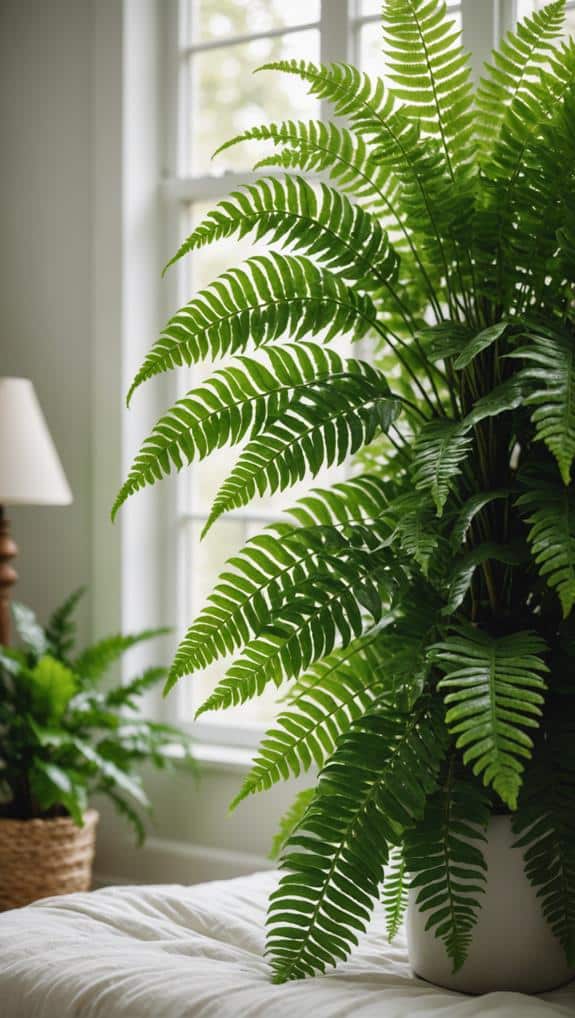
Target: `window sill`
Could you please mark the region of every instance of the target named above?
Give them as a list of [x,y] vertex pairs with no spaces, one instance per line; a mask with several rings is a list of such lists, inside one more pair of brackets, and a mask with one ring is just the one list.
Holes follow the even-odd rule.
[[[211,770],[222,772],[247,772],[251,769],[254,758],[254,751],[247,748],[222,745],[212,743],[194,742],[191,753],[194,760],[198,763],[200,771]],[[169,756],[176,760],[185,758],[184,751],[177,745],[169,748]]]

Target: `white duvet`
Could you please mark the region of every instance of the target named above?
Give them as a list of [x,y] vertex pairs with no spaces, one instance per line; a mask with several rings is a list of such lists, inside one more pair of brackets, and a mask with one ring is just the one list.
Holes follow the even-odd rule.
[[324,977],[274,987],[269,981],[269,969],[263,957],[266,898],[277,877],[267,873],[245,878],[190,887],[172,886],[124,887],[49,899],[0,916],[0,1015],[4,1018],[196,1018],[372,1018],[473,1018],[540,1018],[575,1015],[575,984],[538,998],[502,992],[474,999],[434,988],[411,976],[401,935],[391,947],[386,942],[381,911],[350,961]]

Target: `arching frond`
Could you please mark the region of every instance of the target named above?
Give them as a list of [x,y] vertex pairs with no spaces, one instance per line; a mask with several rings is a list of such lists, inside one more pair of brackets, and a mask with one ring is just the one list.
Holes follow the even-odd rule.
[[458,550],[464,542],[476,516],[487,506],[496,501],[508,498],[510,494],[510,490],[503,489],[478,493],[470,497],[463,505],[456,516],[451,533],[450,540],[454,549]]
[[362,137],[353,134],[346,128],[331,122],[313,121],[285,121],[278,123],[266,123],[250,128],[226,142],[218,149],[216,154],[238,144],[251,141],[269,141],[277,147],[286,146],[279,153],[261,159],[256,165],[256,169],[276,166],[289,170],[303,170],[316,173],[326,173],[342,192],[352,194],[358,199],[375,203],[393,195],[393,185],[384,169],[372,160],[367,144]]
[[339,63],[327,65],[319,65],[303,60],[292,59],[268,63],[259,68],[260,71],[278,71],[298,76],[309,85],[309,93],[318,99],[329,101],[332,105],[335,114],[348,120],[355,130],[365,138],[372,139],[379,134],[383,126],[397,108],[393,95],[386,87],[383,79],[370,76],[349,64]]
[[446,419],[438,419],[423,426],[419,432],[414,446],[413,479],[416,489],[423,491],[429,491],[436,507],[437,514],[441,516],[455,478],[459,476],[461,468],[471,449],[472,439],[460,423]]
[[403,186],[402,200],[413,235],[418,238],[418,246],[448,278],[450,272],[450,248],[456,232],[458,237],[464,238],[469,218],[469,202],[454,196],[443,161],[436,147],[422,138],[420,128],[399,110],[392,94],[381,79],[372,79],[349,65],[339,64],[324,66],[292,59],[265,65],[261,70],[277,70],[298,76],[309,84],[311,94],[331,102],[337,115],[345,116],[353,131],[374,147],[374,157],[387,173],[393,175]]
[[498,150],[497,141],[504,136],[507,143],[511,140],[523,121],[521,114],[532,110],[536,102],[533,86],[533,78],[539,75],[540,69],[552,55],[556,42],[562,31],[565,5],[563,0],[555,0],[521,21],[514,32],[509,32],[494,54],[492,63],[487,66],[476,94],[475,129],[489,155]]
[[473,101],[471,77],[467,54],[461,46],[459,30],[453,20],[447,16],[445,4],[429,3],[429,0],[386,0],[383,5],[383,16],[386,62],[394,93],[402,102],[402,114],[413,120],[440,143],[450,174],[468,165],[473,157]]
[[548,727],[546,740],[541,742],[539,755],[527,772],[517,812],[513,819],[513,827],[517,837],[516,848],[524,850],[526,875],[537,891],[544,915],[564,950],[569,965],[575,964],[575,733],[572,701],[568,696],[559,698]]
[[484,784],[491,785],[503,801],[512,809],[516,809],[523,769],[523,760],[530,759],[533,743],[524,728],[538,728],[545,687],[543,675],[549,670],[542,657],[546,649],[543,640],[532,633],[520,632],[504,637],[494,638],[477,628],[456,626],[448,637],[432,649],[432,659],[444,675],[438,687],[446,692],[445,701],[447,706],[446,721],[456,740],[456,745],[464,750],[463,761],[472,764],[474,774],[482,775]]
[[527,366],[522,373],[537,389],[527,397],[527,403],[535,408],[532,413],[532,420],[535,425],[537,438],[544,442],[557,461],[565,485],[569,484],[572,464],[575,454],[575,347],[572,336],[547,329],[540,334],[531,333],[527,336],[531,343],[514,352],[514,356],[527,361]]
[[180,644],[170,672],[169,688],[182,676],[208,665],[218,658],[234,652],[271,623],[274,610],[287,600],[290,591],[313,578],[317,568],[319,549],[313,538],[313,533],[328,528],[332,535],[339,531],[344,535],[364,538],[367,547],[372,536],[376,535],[389,498],[386,492],[390,485],[375,477],[364,475],[336,485],[331,489],[316,490],[302,499],[290,512],[302,530],[297,541],[292,524],[273,524],[246,544],[243,550],[230,560],[206,606],[199,615]]
[[309,386],[299,394],[298,403],[292,402],[281,415],[246,445],[232,471],[217,493],[204,530],[204,534],[222,514],[248,504],[255,496],[282,491],[300,481],[307,475],[316,476],[321,469],[341,464],[345,458],[370,442],[379,430],[387,431],[399,413],[400,402],[391,392],[384,375],[364,362],[347,361],[347,374],[339,376],[337,385]]
[[314,666],[308,675],[300,678],[298,696],[291,696],[287,709],[281,713],[261,743],[253,766],[232,806],[236,805],[250,794],[267,789],[280,780],[284,780],[308,770],[314,762],[319,768],[335,750],[338,740],[353,722],[365,713],[384,683],[383,675],[378,674],[379,657],[376,633],[361,637],[344,650],[338,650]]
[[[274,611],[270,622],[235,661],[199,710],[198,714],[239,704],[261,693],[268,683],[273,682],[278,686],[286,679],[293,678],[332,652],[336,646],[346,647],[379,620],[389,600],[395,572],[389,570],[389,557],[383,549],[376,553],[355,550],[352,556],[348,554],[323,558],[311,578],[293,587],[285,603]],[[372,621],[364,618],[367,609]]]
[[394,846],[390,852],[389,863],[385,870],[382,900],[385,909],[387,937],[390,942],[394,939],[400,928],[408,903],[409,878],[407,872],[403,847]]
[[575,603],[575,496],[572,490],[537,479],[531,479],[533,486],[519,497],[517,504],[526,516],[526,521],[530,527],[528,539],[532,547],[533,555],[540,572],[549,586],[558,593],[564,617],[569,615]]
[[178,261],[187,254],[216,241],[236,235],[240,238],[252,233],[258,241],[267,236],[271,242],[310,256],[344,279],[358,282],[365,290],[388,284],[396,276],[398,260],[379,221],[339,191],[321,182],[316,191],[302,176],[262,177],[254,184],[235,192],[216,206],[183,243],[169,265]]
[[137,373],[128,395],[128,402],[137,387],[155,375],[181,365],[197,363],[209,356],[215,358],[244,351],[251,341],[255,347],[270,343],[284,335],[296,339],[317,335],[325,330],[324,342],[351,331],[358,339],[375,320],[375,310],[369,297],[358,293],[347,287],[333,274],[321,269],[305,257],[270,252],[267,256],[254,256],[246,261],[242,269],[231,269],[220,277],[172,318]]
[[281,982],[324,970],[347,955],[352,944],[357,942],[355,932],[364,930],[379,891],[390,846],[396,843],[403,827],[411,826],[423,813],[426,796],[434,789],[445,743],[439,719],[424,705],[411,717],[400,715],[383,706],[356,723],[322,772],[316,798],[312,801],[294,836],[288,840],[282,863],[289,871],[270,898],[268,948],[277,981]]
[[267,429],[296,402],[302,401],[303,405],[338,385],[340,379],[345,383],[353,378],[357,387],[360,370],[356,361],[347,361],[329,348],[313,344],[302,344],[264,348],[260,358],[238,357],[230,366],[216,372],[198,388],[187,393],[159,420],[141,448],[115,501],[112,513],[113,517],[126,499],[144,486],[152,484],[172,471],[181,469],[184,463],[203,459],[221,447],[240,443],[248,434],[253,438]]
[[486,882],[486,866],[481,847],[486,838],[484,833],[489,817],[489,800],[483,792],[468,781],[455,780],[451,767],[440,789],[429,801],[422,821],[414,828],[407,831],[405,838],[405,853],[406,867],[411,877],[411,887],[416,892],[416,903],[421,910],[429,914],[427,924],[443,942],[455,972],[461,968],[468,953]]
[[503,563],[507,565],[516,565],[526,558],[526,549],[520,545],[501,545],[494,542],[485,542],[477,545],[466,552],[454,561],[449,579],[448,598],[443,614],[449,615],[455,613],[461,606],[470,589],[476,570],[485,563],[492,561]]
[[504,335],[509,330],[510,326],[509,322],[502,321],[497,323],[482,330],[468,339],[454,361],[454,369],[461,370],[467,367],[471,363],[483,352],[488,349]]
[[296,796],[294,801],[281,818],[277,832],[274,836],[270,853],[270,858],[274,860],[278,859],[288,838],[295,832],[313,799],[315,795],[315,788],[308,788],[300,791]]
[[529,391],[529,381],[524,372],[519,372],[497,385],[488,393],[476,401],[474,406],[463,421],[464,427],[474,427],[482,421],[491,417],[498,417],[500,414],[510,412],[523,404]]
[[105,638],[95,643],[75,658],[72,666],[76,675],[80,677],[83,682],[91,683],[99,679],[109,667],[131,648],[139,644],[165,635],[170,632],[169,628],[162,627],[143,631],[133,634],[120,634]]

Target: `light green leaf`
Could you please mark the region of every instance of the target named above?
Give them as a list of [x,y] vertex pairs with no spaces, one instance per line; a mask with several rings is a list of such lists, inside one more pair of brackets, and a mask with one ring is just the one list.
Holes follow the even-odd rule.
[[444,675],[438,686],[446,692],[446,721],[458,747],[464,750],[463,759],[466,764],[471,764],[474,774],[482,776],[485,785],[491,785],[509,809],[516,809],[523,771],[523,760],[530,759],[533,743],[524,728],[537,729],[542,712],[543,692],[546,687],[543,676],[549,670],[542,657],[547,647],[541,638],[529,632],[518,632],[508,636],[496,638],[476,627],[456,627],[446,639],[432,648],[431,658]]
[[504,335],[511,325],[507,322],[500,322],[483,330],[467,341],[461,352],[454,362],[454,366],[457,370],[461,370],[468,366],[476,357]]
[[461,473],[461,467],[470,452],[472,441],[462,424],[448,419],[443,419],[430,422],[422,427],[416,439],[414,450],[413,475],[416,489],[429,491],[435,504],[438,516],[442,516],[444,507],[455,479]]
[[33,669],[26,671],[25,676],[31,695],[33,709],[36,715],[45,719],[48,725],[57,723],[63,716],[70,700],[78,688],[77,680],[73,672],[68,668],[48,655],[41,658]]

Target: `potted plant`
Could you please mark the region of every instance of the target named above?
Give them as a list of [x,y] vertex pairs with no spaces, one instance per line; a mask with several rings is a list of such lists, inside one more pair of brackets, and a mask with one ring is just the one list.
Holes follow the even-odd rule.
[[189,739],[176,729],[144,719],[137,713],[140,696],[165,678],[165,669],[152,667],[123,685],[104,683],[107,669],[130,648],[165,632],[161,629],[105,638],[76,654],[73,612],[82,591],[75,592],[53,615],[46,628],[41,627],[28,607],[14,604],[14,616],[22,646],[18,649],[0,647],[0,909],[18,907],[41,897],[89,889],[98,812],[88,807],[90,795],[105,794],[132,825],[140,843],[145,833],[141,812],[150,806],[137,771],[144,761],[161,767],[170,762],[169,748],[179,744],[189,754]]
[[[129,394],[162,371],[224,356],[234,360],[170,408],[144,443],[115,502],[114,512],[136,491],[227,444],[245,442],[234,468],[215,499],[206,530],[223,514],[356,455],[353,477],[299,500],[287,522],[269,527],[234,559],[176,653],[167,686],[229,653],[237,657],[199,712],[241,704],[271,683],[286,686],[287,704],[272,728],[236,801],[317,764],[320,778],[291,810],[282,862],[287,871],[270,900],[267,947],[277,982],[309,975],[346,958],[383,888],[391,934],[396,930],[411,886],[408,927],[412,963],[418,974],[456,988],[541,990],[569,978],[575,964],[575,491],[572,479],[575,431],[575,45],[562,40],[564,3],[552,1],[506,36],[474,90],[466,54],[444,5],[430,0],[388,0],[383,5],[386,80],[372,80],[352,67],[287,61],[262,69],[293,75],[341,118],[329,124],[286,121],[251,129],[226,144],[266,138],[275,148],[258,166],[286,172],[263,176],[219,204],[185,241],[173,261],[223,237],[269,238],[275,248],[223,274],[173,316],[137,374]],[[363,358],[338,354],[330,341],[345,335],[362,342]],[[508,908],[499,895],[511,885],[519,895]]]

